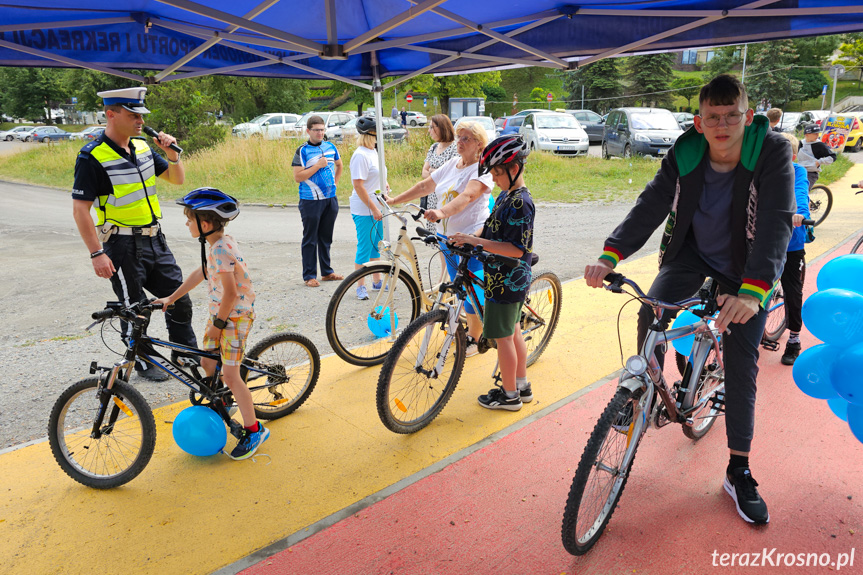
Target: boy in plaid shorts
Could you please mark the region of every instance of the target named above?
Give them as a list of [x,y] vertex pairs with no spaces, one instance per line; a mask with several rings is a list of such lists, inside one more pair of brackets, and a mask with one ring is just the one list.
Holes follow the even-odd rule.
[[[250,392],[240,375],[240,367],[247,338],[254,319],[254,304],[255,294],[246,264],[234,239],[224,233],[224,226],[239,214],[237,199],[212,188],[200,188],[189,193],[176,203],[183,205],[190,234],[201,242],[202,267],[195,270],[170,297],[155,300],[166,308],[206,279],[209,293],[209,316],[203,340],[203,349],[209,351],[219,349],[223,365],[222,378],[236,400],[245,425],[243,436],[229,455],[232,459],[239,460],[250,458],[271,433],[255,419],[253,400]],[[208,376],[212,376],[216,366],[215,360],[202,359],[202,367]],[[205,257],[205,241],[209,246]]]

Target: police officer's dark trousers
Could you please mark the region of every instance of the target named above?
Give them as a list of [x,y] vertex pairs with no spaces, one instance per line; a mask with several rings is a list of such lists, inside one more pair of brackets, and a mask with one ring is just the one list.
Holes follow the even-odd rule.
[[[117,297],[126,305],[147,300],[145,290],[157,298],[170,296],[183,282],[182,273],[167,245],[164,235],[160,232],[154,237],[114,234],[105,242],[104,247],[116,270],[111,279],[112,286]],[[197,340],[191,325],[192,317],[192,307],[191,300],[187,294],[175,302],[174,306],[164,313],[170,342],[197,347]],[[123,322],[121,326],[124,337],[131,334],[131,326]],[[135,368],[144,369],[145,365],[139,361]]]
[[[760,308],[758,313],[744,324],[732,323],[729,327],[729,332],[723,335],[723,353],[725,364],[726,434],[729,449],[749,453],[753,436],[758,367],[759,347],[766,320],[766,312]],[[649,291],[649,295],[671,303],[694,296],[708,275],[719,282],[721,292],[736,295],[740,285],[729,280],[711,268],[697,253],[693,248],[685,244],[674,260],[663,264]],[[646,337],[648,327],[656,319],[651,309],[641,305],[638,321],[638,345],[639,351]],[[669,320],[673,315],[666,314],[665,319]]]

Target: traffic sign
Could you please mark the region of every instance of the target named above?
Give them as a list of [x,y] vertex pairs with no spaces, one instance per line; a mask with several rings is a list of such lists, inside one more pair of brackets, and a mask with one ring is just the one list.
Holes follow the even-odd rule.
[[411,94],[407,94],[405,98],[406,100],[406,102],[411,103],[413,99],[413,98]]
[[547,100],[548,102],[552,102],[554,97],[552,93],[548,93],[547,96]]
[[72,97],[71,100],[72,104],[77,104],[78,102],[78,101],[77,97]]
[[423,105],[426,106],[427,106],[427,98],[423,98]]

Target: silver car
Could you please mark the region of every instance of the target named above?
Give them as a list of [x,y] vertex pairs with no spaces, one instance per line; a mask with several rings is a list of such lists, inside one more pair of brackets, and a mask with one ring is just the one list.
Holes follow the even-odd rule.
[[30,132],[35,128],[32,126],[19,126],[6,131],[0,132],[0,140],[6,141],[10,141],[18,139],[18,134],[25,132]]
[[552,112],[528,114],[519,131],[531,150],[541,150],[563,155],[574,155],[587,154],[589,147],[589,136],[576,119],[571,114]]

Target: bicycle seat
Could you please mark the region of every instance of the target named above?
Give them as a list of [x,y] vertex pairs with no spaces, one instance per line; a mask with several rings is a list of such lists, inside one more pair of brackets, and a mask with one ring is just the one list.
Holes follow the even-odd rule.
[[537,253],[533,252],[532,254],[531,252],[530,266],[532,267],[536,265],[539,261],[539,257]]

